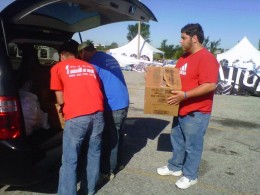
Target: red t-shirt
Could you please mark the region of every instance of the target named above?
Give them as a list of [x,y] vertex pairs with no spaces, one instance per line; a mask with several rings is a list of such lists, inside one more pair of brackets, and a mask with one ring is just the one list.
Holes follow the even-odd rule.
[[90,64],[84,61],[78,59],[72,58],[60,62],[54,66],[51,70],[51,78],[50,87],[52,90],[56,90],[63,91],[64,101],[64,106],[63,110],[65,118],[65,120],[80,116],[94,113],[98,111],[103,111],[103,97],[102,92],[100,88],[101,87],[99,77],[98,77],[94,67]]
[[[182,85],[182,91],[188,91],[204,83],[217,83],[218,79],[219,68],[219,64],[216,59],[214,55],[210,53],[207,49],[204,48],[193,54],[184,54],[178,61],[175,68],[179,68],[180,72],[181,79]],[[199,111],[203,113],[211,113],[212,109],[213,98],[214,92],[209,93],[202,96],[191,98],[181,102],[180,104],[179,113],[180,116],[184,116],[191,112],[195,111]]]

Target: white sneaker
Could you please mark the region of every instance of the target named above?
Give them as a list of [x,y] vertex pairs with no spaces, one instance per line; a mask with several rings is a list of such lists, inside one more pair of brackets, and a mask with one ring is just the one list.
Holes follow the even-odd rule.
[[115,178],[115,174],[114,173],[110,173],[109,180],[113,180]]
[[169,175],[178,176],[182,175],[182,171],[181,170],[177,171],[172,171],[168,169],[168,166],[162,166],[164,167],[157,168],[157,173],[160,175],[164,175],[162,176]]
[[190,186],[195,184],[197,183],[197,179],[193,180],[191,180],[183,176],[182,178],[178,180],[175,184],[178,188],[182,189],[186,189],[190,187]]

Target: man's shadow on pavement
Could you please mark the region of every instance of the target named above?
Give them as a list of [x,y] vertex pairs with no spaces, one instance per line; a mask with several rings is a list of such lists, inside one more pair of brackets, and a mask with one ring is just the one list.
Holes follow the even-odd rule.
[[[165,128],[169,123],[169,121],[155,118],[139,118],[127,118],[124,125],[123,129],[123,133],[125,134],[123,142],[123,148],[124,148],[122,157],[122,161],[123,165],[127,165],[133,156],[146,146],[148,139],[154,140]],[[58,180],[59,176],[58,167],[50,177],[45,179],[40,182],[33,185],[21,187],[13,186],[8,187],[5,191],[9,192],[12,191],[21,191],[33,193],[32,192],[40,193],[55,194],[57,193]],[[158,148],[166,148],[171,151],[170,147],[172,146],[168,147],[169,139],[169,134],[161,134],[158,140],[161,144],[158,143]],[[98,190],[99,189],[107,183],[102,183],[104,184],[98,186]],[[163,137],[162,141],[159,140]]]
[[141,149],[145,147],[147,143],[147,139],[149,139],[154,140],[165,128],[169,123],[169,121],[161,119],[153,118],[127,118],[124,125],[123,130],[123,131],[125,135],[123,141],[122,165],[127,165],[135,153],[139,152]]
[[[153,118],[148,118],[130,117],[132,118],[127,118],[124,123],[123,130],[123,135],[124,133],[122,146],[120,155],[118,156],[121,156],[119,164],[119,167],[123,167],[118,169],[118,173],[119,172],[128,164],[134,155],[134,154],[138,153],[141,149],[145,147],[148,139],[154,140],[166,127],[169,123],[169,121],[161,119]],[[108,178],[107,178],[103,180],[98,184],[97,189],[98,190],[104,186],[108,183],[110,179]]]
[[28,194],[39,193],[50,194],[57,194],[57,190],[59,174],[58,170],[60,169],[56,168],[53,173],[49,175],[49,177],[44,179],[41,181],[31,185],[27,186],[10,186],[5,190],[6,192],[17,191],[23,191],[22,194],[27,194],[26,192],[28,192]]
[[158,138],[157,151],[168,152],[172,152],[172,149],[170,134],[169,134],[164,133],[160,134]]

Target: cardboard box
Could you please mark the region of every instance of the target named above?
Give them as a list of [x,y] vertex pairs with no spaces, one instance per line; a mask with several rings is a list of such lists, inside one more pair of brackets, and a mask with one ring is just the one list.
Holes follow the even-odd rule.
[[171,96],[172,94],[172,90],[181,90],[181,81],[179,71],[179,69],[171,67],[159,67],[149,66],[151,67],[147,67],[146,80],[145,92],[144,103],[144,113],[147,114],[158,114],[165,115],[178,116],[179,105],[171,105],[167,103],[167,98]]

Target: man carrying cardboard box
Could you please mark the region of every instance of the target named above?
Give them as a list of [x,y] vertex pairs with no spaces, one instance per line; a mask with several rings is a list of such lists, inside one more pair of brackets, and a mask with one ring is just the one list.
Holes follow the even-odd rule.
[[214,92],[218,78],[218,73],[219,65],[216,59],[202,44],[204,40],[204,33],[201,25],[197,23],[198,24],[188,24],[181,29],[181,43],[184,53],[177,63],[175,68],[179,68],[181,77],[182,87],[182,91],[172,91],[172,96],[168,98],[168,103],[171,105],[179,105],[179,116],[173,118],[173,122],[171,136],[171,141],[173,148],[173,154],[172,158],[168,160],[168,164],[157,169],[157,173],[160,175],[166,175],[181,176],[183,173],[183,177],[175,183],[178,188],[182,189],[186,189],[197,183],[198,171],[202,155],[204,135],[209,123],[213,100]]

